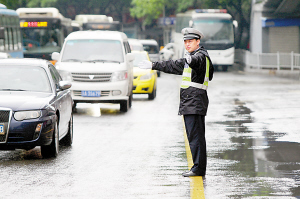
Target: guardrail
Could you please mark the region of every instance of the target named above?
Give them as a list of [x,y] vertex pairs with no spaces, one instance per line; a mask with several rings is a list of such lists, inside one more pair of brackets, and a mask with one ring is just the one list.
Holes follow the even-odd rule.
[[292,53],[294,52],[288,53],[252,53],[249,51],[240,49],[236,49],[235,54],[235,61],[242,64],[246,67],[252,69],[257,69],[280,70],[288,70],[292,71],[296,70],[299,71],[300,69],[300,54]]

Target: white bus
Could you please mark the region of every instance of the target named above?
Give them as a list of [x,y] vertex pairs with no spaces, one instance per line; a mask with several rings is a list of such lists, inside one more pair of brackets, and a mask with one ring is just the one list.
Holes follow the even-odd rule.
[[5,5],[1,4],[0,5],[0,55],[1,53],[0,58],[10,57],[17,58],[23,58],[23,50],[21,34],[19,24],[19,17],[15,10],[11,10],[6,7]]
[[29,58],[40,58],[44,59],[51,60],[51,56],[52,52],[60,52],[63,43],[65,38],[72,30],[71,24],[72,20],[63,16],[58,9],[54,8],[20,8],[16,10],[20,18],[20,26],[23,39],[24,57]]
[[114,21],[113,18],[105,15],[97,15],[87,14],[85,15],[76,15],[75,20],[78,23],[82,26],[83,30],[107,30],[118,31],[122,31],[122,24],[118,21]]
[[192,27],[197,29],[203,33],[205,37],[201,41],[200,45],[204,46],[207,50],[216,69],[219,67],[226,72],[228,67],[233,65],[234,61],[234,29],[232,17],[225,9],[197,9],[195,10],[191,10],[184,13],[180,13],[176,15],[176,22],[175,29],[172,33],[172,39],[174,42],[174,58],[176,59],[184,57],[185,52],[181,30],[186,27]]

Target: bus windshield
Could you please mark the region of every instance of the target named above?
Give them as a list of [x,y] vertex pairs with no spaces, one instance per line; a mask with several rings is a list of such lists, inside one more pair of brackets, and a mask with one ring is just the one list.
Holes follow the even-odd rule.
[[61,44],[59,41],[60,34],[61,34],[59,29],[36,28],[22,28],[23,41],[24,51],[25,54],[30,53],[46,53],[59,52],[61,49]]
[[221,19],[212,19],[208,18],[210,19],[195,19],[194,22],[194,28],[198,29],[199,30],[204,34],[204,38],[202,40],[201,38],[201,43],[205,43],[218,44],[222,43],[223,44],[233,44],[234,42],[234,38],[233,25],[231,20]]

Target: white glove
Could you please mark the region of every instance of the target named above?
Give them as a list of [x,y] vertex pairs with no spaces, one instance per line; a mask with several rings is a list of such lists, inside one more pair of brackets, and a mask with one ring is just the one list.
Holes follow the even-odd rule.
[[144,61],[141,61],[138,65],[139,68],[144,69],[152,69],[152,62],[147,60],[142,60]]
[[192,60],[191,55],[187,53],[186,52],[185,57],[187,64],[190,64]]

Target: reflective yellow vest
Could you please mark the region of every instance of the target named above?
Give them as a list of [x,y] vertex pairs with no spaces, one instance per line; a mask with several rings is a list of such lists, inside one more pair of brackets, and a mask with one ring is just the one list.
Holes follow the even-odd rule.
[[192,67],[191,69],[187,63],[185,63],[184,70],[182,75],[182,79],[181,88],[185,89],[189,87],[190,86],[205,90],[207,90],[209,78],[209,67],[210,65],[208,57],[206,57],[206,74],[204,79],[204,83],[203,84],[197,83],[191,81]]

